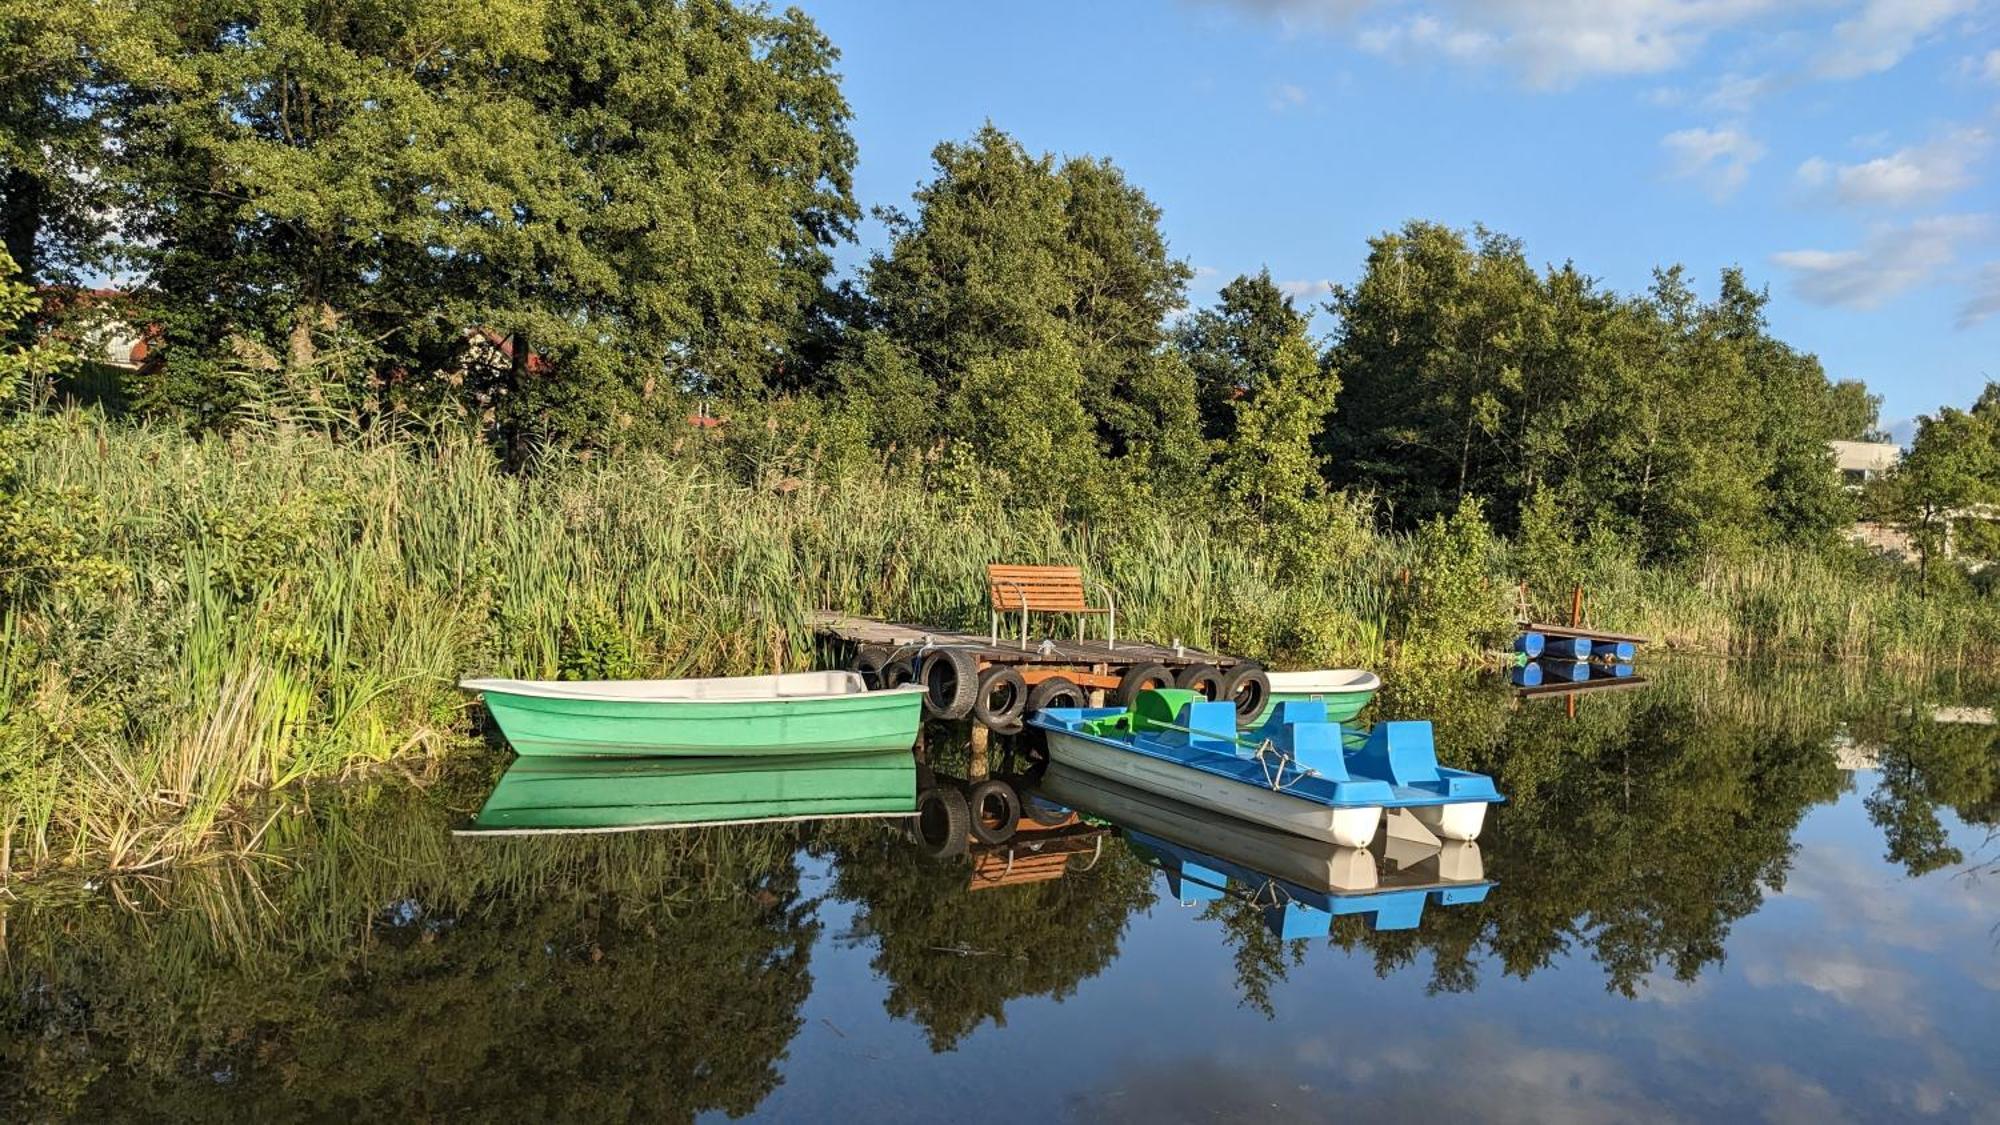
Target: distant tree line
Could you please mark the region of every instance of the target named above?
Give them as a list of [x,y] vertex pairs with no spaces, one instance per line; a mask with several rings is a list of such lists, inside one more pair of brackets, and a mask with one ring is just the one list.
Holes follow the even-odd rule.
[[1092,519],[1149,501],[1270,535],[1288,565],[1309,568],[1340,491],[1369,498],[1400,529],[1476,504],[1505,533],[1536,511],[1542,533],[1615,536],[1651,560],[1830,539],[1857,514],[1830,465],[1826,442],[1873,432],[1877,400],[1768,332],[1764,293],[1733,268],[1707,298],[1679,266],[1660,270],[1645,294],[1611,292],[1570,262],[1538,269],[1515,239],[1417,221],[1373,239],[1360,278],[1331,292],[1328,337],[1266,272],[1235,278],[1209,308],[1187,308],[1192,269],[1169,249],[1159,208],[1109,160],[1036,154],[992,124],[934,149],[935,172],[906,210],[880,209],[889,237],[851,280],[835,276],[832,252],[856,238],[855,145],[832,42],[803,14],[708,0],[518,0],[267,5],[238,0],[0,0],[0,230],[28,279],[53,291],[127,277],[121,297],[50,303],[80,315],[110,307],[149,332],[150,358],[118,391],[132,411],[225,427],[246,404],[280,398],[366,428],[475,425],[512,464],[545,447],[605,450],[683,441],[690,411],[747,421],[777,402],[799,404],[894,471],[983,473],[1013,494]]

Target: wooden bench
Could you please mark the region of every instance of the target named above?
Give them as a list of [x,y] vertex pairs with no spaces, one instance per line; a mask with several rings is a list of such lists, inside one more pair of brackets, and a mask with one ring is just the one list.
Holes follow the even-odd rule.
[[1036,612],[1078,615],[1077,639],[1083,639],[1083,616],[1103,614],[1107,617],[1107,648],[1115,648],[1116,611],[1114,595],[1108,586],[1100,586],[1109,604],[1104,608],[1087,606],[1083,576],[1079,567],[1068,566],[1032,566],[992,564],[988,567],[990,603],[990,641],[997,648],[999,623],[1003,614],[1021,613],[1020,648],[1028,649],[1029,613]]

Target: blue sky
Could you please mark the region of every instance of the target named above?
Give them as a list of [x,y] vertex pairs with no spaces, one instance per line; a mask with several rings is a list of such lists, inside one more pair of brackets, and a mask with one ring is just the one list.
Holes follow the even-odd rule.
[[[1778,335],[1821,358],[1834,378],[1860,378],[1882,397],[1885,424],[1972,399],[2000,367],[2000,0],[1161,0],[1155,3],[960,3],[800,0],[838,46],[861,153],[856,190],[864,203],[906,206],[938,140],[964,138],[988,118],[1035,150],[1110,157],[1161,206],[1172,251],[1198,268],[1197,304],[1232,276],[1264,266],[1308,301],[1359,272],[1367,237],[1411,218],[1486,225],[1524,240],[1532,261],[1570,260],[1620,291],[1644,287],[1655,264],[1685,263],[1711,294],[1719,269],[1735,263],[1772,292],[1770,318]],[[849,265],[884,238],[871,221]]]

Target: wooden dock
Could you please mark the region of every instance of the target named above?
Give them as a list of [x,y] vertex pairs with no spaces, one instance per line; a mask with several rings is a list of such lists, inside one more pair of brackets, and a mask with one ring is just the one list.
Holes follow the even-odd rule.
[[1243,662],[1240,658],[1185,646],[1176,648],[1143,641],[1118,641],[1114,647],[1099,641],[1032,637],[1026,648],[1004,634],[995,645],[990,635],[954,631],[934,626],[882,621],[843,613],[820,612],[813,617],[813,626],[821,636],[855,645],[883,645],[895,648],[952,648],[968,650],[980,663],[1032,668],[1038,666],[1096,669],[1107,674],[1146,664],[1159,664],[1173,670],[1205,664],[1226,670]]

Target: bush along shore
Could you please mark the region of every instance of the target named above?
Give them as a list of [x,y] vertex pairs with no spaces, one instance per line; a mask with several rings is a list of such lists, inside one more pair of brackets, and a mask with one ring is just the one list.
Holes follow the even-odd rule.
[[21,415],[7,423],[7,611],[0,625],[0,817],[15,878],[66,866],[137,870],[256,842],[233,821],[259,794],[447,751],[479,730],[475,711],[454,685],[465,674],[585,678],[731,674],[810,667],[818,658],[808,616],[821,607],[979,628],[983,565],[997,559],[1076,563],[1117,591],[1125,631],[1219,646],[1283,667],[1384,666],[1403,678],[1477,662],[1508,639],[1519,582],[1544,606],[1564,604],[1571,583],[1585,583],[1598,624],[1660,636],[1669,646],[1718,654],[1793,653],[1918,665],[1988,659],[2000,650],[2000,616],[1987,599],[1854,552],[1777,550],[1746,559],[1644,567],[1603,536],[1564,549],[1537,541],[1533,512],[1513,541],[1495,536],[1476,502],[1406,532],[1380,531],[1365,502],[1329,501],[1307,565],[1281,536],[1237,529],[1203,511],[1134,507],[1082,521],[1022,501],[992,474],[945,465],[900,472],[825,437],[824,426],[743,425],[744,436],[688,443],[676,452],[596,459],[550,456],[527,472],[511,472],[470,438],[366,443],[270,420],[199,436],[74,409]]

